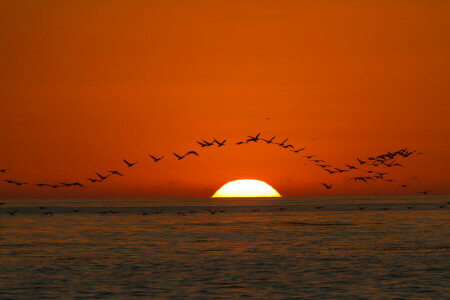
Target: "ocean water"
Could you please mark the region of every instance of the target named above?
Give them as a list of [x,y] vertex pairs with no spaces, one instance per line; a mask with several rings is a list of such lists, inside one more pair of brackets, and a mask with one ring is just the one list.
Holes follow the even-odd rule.
[[[450,247],[449,196],[408,197],[354,197],[257,199],[104,199],[69,199],[1,200],[0,211],[0,299],[84,299],[88,298],[207,299],[450,299]],[[53,214],[42,215],[50,210]],[[18,209],[15,215],[8,214]]]

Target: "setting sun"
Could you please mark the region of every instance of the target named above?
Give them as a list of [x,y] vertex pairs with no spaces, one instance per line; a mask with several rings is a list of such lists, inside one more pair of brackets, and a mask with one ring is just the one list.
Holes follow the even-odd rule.
[[276,190],[266,183],[262,181],[249,179],[242,179],[229,182],[222,186],[212,197],[249,197],[282,197]]

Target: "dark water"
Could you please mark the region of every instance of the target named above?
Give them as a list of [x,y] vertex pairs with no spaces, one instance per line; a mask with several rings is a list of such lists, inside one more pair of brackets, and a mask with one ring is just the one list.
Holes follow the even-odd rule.
[[[51,200],[0,200],[6,204],[0,206],[0,299],[96,298],[199,299],[246,298],[263,299],[336,298],[351,299],[448,299],[450,276],[449,251],[450,247],[449,196],[430,196],[424,197],[318,198],[294,198],[247,200],[191,199]],[[50,210],[54,215],[40,215]],[[7,214],[17,209],[15,216]]]

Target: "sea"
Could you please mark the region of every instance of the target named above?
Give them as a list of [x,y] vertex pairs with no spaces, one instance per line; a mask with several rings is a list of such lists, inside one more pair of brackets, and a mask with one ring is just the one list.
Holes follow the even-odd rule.
[[193,198],[169,199],[2,199],[0,207],[0,299],[214,299],[450,299],[450,196],[378,196],[373,197],[300,197],[244,199]]

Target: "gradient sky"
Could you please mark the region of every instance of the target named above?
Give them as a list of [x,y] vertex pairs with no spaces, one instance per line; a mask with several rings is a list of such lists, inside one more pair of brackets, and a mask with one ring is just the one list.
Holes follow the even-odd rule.
[[[223,184],[233,179],[251,178],[266,181],[284,196],[407,194],[429,189],[435,194],[450,194],[450,17],[450,1],[104,1],[14,1],[0,1],[0,167],[13,169],[0,175],[0,179],[53,183],[65,181],[82,181],[87,187],[55,190],[28,185],[22,187],[0,182],[0,197],[155,197],[210,196]],[[396,182],[351,183],[348,175],[330,175],[294,153],[262,144],[237,146],[233,143],[260,132],[263,137],[289,138],[296,147],[307,147],[305,154],[313,154],[338,167],[356,163],[356,159],[408,147],[426,153],[402,160],[406,168],[388,169]],[[88,184],[85,179],[112,169],[122,170],[126,176],[110,178],[102,184]],[[200,149],[196,140],[227,139],[227,147]],[[194,149],[201,155],[177,162],[171,152],[181,153]],[[155,164],[147,157],[149,153],[167,158]],[[128,170],[121,159],[140,162]],[[333,189],[326,191],[320,182],[334,183]],[[412,186],[405,189],[397,186],[404,183]]]

